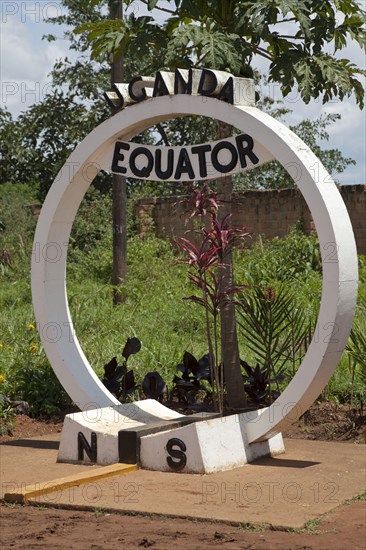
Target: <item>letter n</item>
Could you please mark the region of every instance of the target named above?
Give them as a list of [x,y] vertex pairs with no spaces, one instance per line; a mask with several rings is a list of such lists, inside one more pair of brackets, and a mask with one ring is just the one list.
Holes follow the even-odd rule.
[[77,442],[78,446],[78,460],[83,462],[84,456],[84,450],[91,462],[96,463],[97,461],[97,436],[95,432],[91,432],[91,441],[90,445],[82,432],[78,432]]

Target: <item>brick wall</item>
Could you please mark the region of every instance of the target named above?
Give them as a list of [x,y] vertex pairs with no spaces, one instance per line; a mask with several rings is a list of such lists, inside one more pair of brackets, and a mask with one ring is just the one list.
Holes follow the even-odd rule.
[[[260,234],[270,239],[277,236],[282,237],[286,235],[291,227],[301,221],[305,233],[309,234],[314,231],[314,226],[310,212],[300,192],[294,189],[260,191],[250,190],[235,193],[233,201],[233,223],[250,227],[255,234]],[[179,197],[157,197],[141,199],[137,202],[135,211],[141,236],[152,229],[156,235],[165,238],[171,238],[175,236],[183,236],[185,232],[193,227],[191,219],[186,223],[189,215],[185,206],[179,203]],[[352,185],[339,188],[349,213],[354,231],[359,254],[366,254],[366,185]]]
[[354,185],[350,186],[344,186],[340,187],[340,191],[348,211],[354,231],[358,253],[361,254],[366,255],[366,185]]

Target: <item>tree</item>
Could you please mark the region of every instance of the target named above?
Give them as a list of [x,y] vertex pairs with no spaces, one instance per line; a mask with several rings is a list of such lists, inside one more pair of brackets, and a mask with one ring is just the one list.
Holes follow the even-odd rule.
[[[120,285],[127,279],[127,199],[126,178],[120,175],[112,174],[112,212],[113,234],[113,253],[112,284],[114,285],[113,300],[115,305],[123,303],[125,298],[123,293],[120,290]],[[112,53],[111,60],[111,86],[116,83],[124,81],[124,63],[123,56],[116,57]],[[109,0],[109,11],[111,20],[119,19],[123,21],[123,5],[122,0]]]
[[[77,36],[68,28],[65,33],[65,39],[69,40],[71,49],[77,51],[79,55],[76,62],[72,62],[67,58],[57,61],[51,73],[53,88],[47,87],[47,92],[40,102],[31,106],[14,121],[11,115],[2,109],[0,135],[2,146],[2,158],[1,163],[2,181],[28,183],[38,188],[39,199],[43,201],[54,179],[70,154],[81,140],[97,125],[110,115],[109,109],[99,98],[109,84],[107,64],[92,63],[86,53],[88,46],[85,36]],[[99,21],[103,15],[93,0],[63,0],[63,5],[72,11],[47,21],[60,25],[70,25],[71,21],[86,22]],[[106,192],[108,188],[106,175],[101,174],[94,182],[95,186]],[[46,40],[53,41],[58,38],[54,35],[46,35]],[[78,16],[75,12],[79,8]]]
[[[171,8],[159,0],[140,0],[150,10],[157,9],[168,15],[166,23],[158,28],[152,17],[142,16],[133,19],[128,27],[123,21],[105,21],[100,24],[83,25],[80,30],[88,33],[87,38],[96,57],[112,52],[116,55],[127,52],[138,44],[141,52],[147,47],[160,50],[158,57],[160,68],[172,69],[176,67],[207,67],[219,70],[227,70],[238,76],[250,76],[253,72],[252,64],[255,54],[269,61],[269,80],[280,82],[282,92],[285,97],[296,85],[305,103],[323,94],[324,103],[335,96],[341,99],[354,93],[358,105],[363,108],[364,90],[358,76],[366,73],[346,59],[339,59],[323,50],[328,44],[334,48],[334,53],[346,46],[350,38],[366,48],[365,13],[357,1],[351,0],[260,0],[209,0],[176,0]],[[233,309],[223,311],[222,329],[228,338],[226,349],[230,354],[224,359],[228,392],[229,405],[236,406],[245,400],[236,382],[240,377],[240,367],[237,346],[235,340],[235,325]],[[230,178],[225,178],[219,182],[226,204],[230,204],[232,185]],[[230,129],[221,125],[219,132],[221,136],[229,135]]]
[[[100,110],[93,107],[89,109],[75,98],[73,94],[65,94],[61,89],[54,89],[43,98],[42,102],[34,105],[14,120],[8,111],[1,109],[0,114],[1,125],[0,134],[2,158],[1,163],[1,181],[12,183],[27,183],[38,189],[39,200],[43,200],[56,175],[78,143],[93,129],[100,119]],[[105,187],[105,178],[102,174],[96,182],[96,186]]]
[[[66,60],[53,71],[54,80],[62,84],[67,84],[81,93],[82,98],[87,98],[96,101],[95,92],[100,90],[100,82],[105,80],[108,64],[110,68],[110,84],[124,81],[125,73],[127,78],[131,76],[131,70],[143,70],[144,63],[150,59],[149,52],[145,52],[142,63],[139,61],[135,51],[131,50],[123,55],[114,55],[113,52],[97,61],[89,59],[88,44],[85,33],[75,33],[75,28],[83,24],[100,24],[107,20],[125,23],[123,15],[123,0],[62,0],[62,5],[68,9],[67,14],[51,18],[47,21],[56,24],[67,24],[67,31],[63,34],[70,42],[70,47],[82,54],[82,58],[73,66]],[[127,187],[126,178],[112,174],[112,214],[113,236],[113,256],[112,283],[114,287],[113,296],[113,301],[116,305],[124,301],[124,295],[120,288],[121,283],[125,281],[127,274]],[[45,38],[52,41],[57,38],[53,35],[49,35]],[[105,84],[103,92],[108,88]],[[87,79],[81,79],[85,75]],[[100,74],[102,79],[97,78]],[[93,75],[93,70],[97,76]]]
[[[269,61],[269,80],[279,82],[284,96],[288,95],[296,84],[303,100],[307,103],[323,94],[324,103],[334,97],[341,99],[354,94],[359,105],[363,108],[364,90],[358,76],[366,73],[347,59],[338,59],[334,54],[344,48],[351,39],[366,49],[365,12],[357,0],[260,0],[175,0],[174,5],[170,10],[162,0],[139,0],[151,10],[155,9],[168,14],[168,20],[162,25],[157,25],[153,18],[147,16],[133,17],[128,23],[116,20],[82,24],[81,30],[85,32],[95,58],[114,52],[117,57],[120,53],[137,49],[139,56],[151,50],[159,54],[156,60],[160,68],[203,66],[232,71],[236,75],[250,74],[254,56],[259,56]],[[328,45],[333,48],[333,56],[323,49]],[[126,7],[133,4],[135,0],[125,0]]]
[[[49,23],[69,25],[64,37],[69,39],[71,48],[83,54],[83,59],[79,61],[75,67],[63,67],[63,76],[69,79],[67,83],[77,87],[85,98],[84,86],[90,86],[90,77],[93,84],[87,91],[87,96],[95,101],[95,93],[97,89],[100,94],[106,89],[105,75],[109,72],[109,77],[110,85],[116,82],[123,82],[124,76],[124,65],[122,55],[115,59],[112,55],[101,64],[89,60],[88,45],[84,35],[75,35],[74,28],[84,22],[100,21],[106,18],[108,13],[111,20],[117,19],[123,20],[123,7],[122,0],[105,0],[97,2],[90,0],[63,0],[63,4],[68,10],[68,14],[49,19]],[[113,261],[111,281],[113,285],[113,303],[116,305],[123,302],[124,298],[123,293],[119,290],[121,284],[127,278],[127,211],[126,204],[127,200],[126,185],[126,179],[117,175],[112,175],[112,195]],[[95,77],[90,74],[94,69],[97,75],[102,75],[102,80],[105,84],[104,90],[100,90],[101,78],[97,83]],[[80,77],[87,72],[87,81],[83,83],[74,79]],[[56,39],[54,35],[48,35],[48,40]],[[53,72],[57,80],[57,70]],[[107,67],[109,63],[109,71]]]
[[[323,144],[329,140],[328,127],[340,120],[341,114],[325,114],[314,120],[305,119],[296,125],[290,126],[290,129],[302,139],[311,149],[320,160],[337,183],[337,175],[343,172],[347,166],[356,163],[353,159],[345,157],[339,149],[330,149],[324,148]],[[273,161],[251,171],[238,174],[233,177],[234,190],[247,189],[268,189],[291,188],[295,187],[294,181],[278,161]],[[275,100],[260,93],[260,98],[256,106],[273,117],[280,120],[292,112],[290,109],[284,108],[282,100]],[[257,73],[256,80],[260,90],[267,84],[263,76]]]

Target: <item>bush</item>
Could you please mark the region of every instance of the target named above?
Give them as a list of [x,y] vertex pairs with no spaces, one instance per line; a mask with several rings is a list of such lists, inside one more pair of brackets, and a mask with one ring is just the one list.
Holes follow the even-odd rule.
[[240,275],[248,284],[259,285],[264,287],[274,281],[299,281],[315,273],[321,274],[322,270],[321,258],[318,240],[315,236],[307,237],[300,231],[296,229],[292,229],[288,236],[284,239],[276,238],[271,241],[267,240],[257,240],[251,249],[243,251],[241,254],[239,270]]
[[0,393],[0,436],[5,435],[12,432],[14,425],[15,410],[9,403],[6,397],[3,393]]
[[43,351],[37,331],[33,323],[24,324],[23,317],[18,311],[18,316],[9,323],[6,331],[2,333],[4,340],[0,345],[0,371],[4,380],[1,389],[7,397],[13,400],[20,400],[25,401],[29,404],[31,416],[56,414],[71,403],[51,367]]
[[31,256],[33,236],[36,224],[36,222],[31,210],[30,205],[36,202],[35,196],[36,190],[26,185],[18,184],[0,184],[0,233],[1,237],[0,254],[0,275],[7,277],[10,281],[16,278],[25,276],[29,271]]
[[111,238],[112,234],[112,202],[110,194],[104,195],[94,188],[90,187],[81,204],[74,222],[70,238],[69,250],[68,252],[70,261],[79,261],[78,251],[85,255],[98,246],[99,242],[104,240],[106,237]]

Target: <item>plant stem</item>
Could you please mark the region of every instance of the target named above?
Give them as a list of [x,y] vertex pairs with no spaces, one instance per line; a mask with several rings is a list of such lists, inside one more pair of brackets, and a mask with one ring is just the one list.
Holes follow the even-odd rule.
[[[215,311],[214,317],[214,321],[213,325],[214,329],[214,336],[215,354],[216,358],[215,367],[215,374],[218,398],[219,411],[221,415],[223,412],[223,382],[222,361],[220,367],[217,363],[218,357],[219,356],[218,351],[218,343],[217,320],[217,314]],[[221,374],[221,379],[220,377]]]
[[[209,359],[210,369],[211,383],[213,391],[213,397],[214,409],[217,413],[218,405],[215,393],[215,370],[214,366],[216,362],[215,357],[214,351],[212,343],[211,330],[209,318],[209,313],[208,306],[207,295],[205,291],[203,291],[203,296],[205,304],[205,309],[206,331],[207,340],[209,351]],[[203,276],[204,281],[206,282],[206,273]]]

